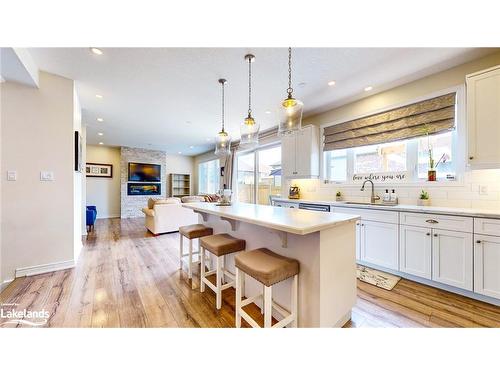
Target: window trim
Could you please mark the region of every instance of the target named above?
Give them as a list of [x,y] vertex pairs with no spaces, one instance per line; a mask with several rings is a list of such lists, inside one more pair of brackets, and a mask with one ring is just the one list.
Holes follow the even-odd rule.
[[219,187],[220,185],[220,177],[221,179],[220,172],[220,158],[216,157],[211,158],[201,161],[200,160],[197,164],[197,172],[196,170],[197,176],[197,194],[200,195],[206,195],[211,194],[213,193],[209,193],[200,191],[200,180],[201,182],[200,173],[200,165],[206,163],[212,162],[214,161],[218,161],[219,165],[218,169],[219,169],[218,175],[219,181]]
[[466,148],[466,113],[465,90],[465,83],[440,90],[403,102],[358,115],[346,117],[320,126],[321,141],[320,144],[320,178],[322,185],[334,185],[340,187],[356,187],[360,184],[351,182],[349,180],[353,173],[352,166],[353,166],[352,153],[347,152],[347,175],[348,181],[344,182],[329,181],[327,178],[323,144],[324,130],[327,127],[364,117],[373,115],[426,100],[436,97],[455,92],[456,94],[456,128],[453,139],[452,146],[453,155],[456,155],[456,180],[452,181],[448,181],[444,180],[432,182],[426,181],[419,181],[415,179],[417,164],[413,162],[413,167],[408,170],[410,181],[406,182],[391,182],[390,185],[395,187],[446,186],[452,186],[459,187],[464,186],[464,174],[468,169],[465,162]]

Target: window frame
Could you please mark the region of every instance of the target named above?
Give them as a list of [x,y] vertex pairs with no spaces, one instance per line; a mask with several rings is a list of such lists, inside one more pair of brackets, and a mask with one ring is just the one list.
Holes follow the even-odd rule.
[[407,145],[407,165],[408,181],[404,182],[398,182],[378,183],[384,185],[413,187],[428,186],[464,186],[464,174],[467,169],[465,158],[466,154],[466,119],[465,84],[462,84],[437,91],[414,99],[362,114],[341,119],[336,121],[321,125],[320,128],[321,139],[320,146],[320,178],[323,185],[335,185],[339,187],[357,187],[359,183],[352,182],[352,178],[354,165],[354,153],[347,151],[347,180],[343,182],[333,181],[328,180],[325,158],[325,152],[323,148],[324,129],[327,127],[394,109],[450,93],[456,93],[455,121],[456,129],[453,134],[452,145],[452,152],[455,164],[455,173],[456,179],[452,181],[444,180],[440,180],[433,182],[418,179],[418,169],[417,159],[418,157],[417,142],[410,139]]
[[213,194],[217,193],[218,188],[215,193],[204,192],[200,190],[200,183],[201,179],[200,170],[200,166],[203,164],[212,162],[217,161],[219,165],[217,169],[218,171],[217,175],[219,180],[219,187],[220,185],[220,177],[221,179],[220,172],[220,159],[216,157],[213,158],[205,160],[199,162],[197,166],[197,191],[198,195],[202,195]]

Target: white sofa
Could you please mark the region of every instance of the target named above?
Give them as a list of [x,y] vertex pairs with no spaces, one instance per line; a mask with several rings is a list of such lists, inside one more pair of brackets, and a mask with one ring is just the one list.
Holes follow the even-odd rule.
[[178,227],[198,223],[198,214],[194,213],[191,209],[184,208],[181,203],[180,199],[176,198],[168,198],[156,202],[155,204],[148,203],[149,207],[141,209],[145,216],[145,226],[150,232],[156,235],[163,233],[178,231]]

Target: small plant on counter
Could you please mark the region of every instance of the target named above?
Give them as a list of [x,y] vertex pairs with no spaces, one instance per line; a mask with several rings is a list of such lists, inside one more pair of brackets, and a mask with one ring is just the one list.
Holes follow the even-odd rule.
[[418,205],[421,206],[429,206],[430,204],[430,202],[429,193],[423,190],[421,190],[418,201]]
[[336,201],[342,201],[342,195],[341,191],[337,191],[336,194]]

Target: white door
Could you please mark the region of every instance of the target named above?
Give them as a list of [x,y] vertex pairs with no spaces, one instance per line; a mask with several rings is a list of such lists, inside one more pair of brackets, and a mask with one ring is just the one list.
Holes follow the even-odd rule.
[[445,284],[468,290],[473,290],[473,251],[472,234],[468,233],[433,229],[433,238],[432,251],[433,255],[432,276],[432,280]]
[[431,280],[432,239],[431,234],[431,229],[427,228],[400,225],[400,245],[399,249],[400,253],[399,270],[403,272]]
[[366,221],[361,220],[361,260],[367,262],[387,268],[395,270],[398,270],[398,225],[394,224]]
[[286,135],[282,137],[282,176],[285,178],[293,178],[296,174],[296,137],[295,133],[290,135]]
[[498,168],[500,165],[500,147],[498,147],[498,141],[500,138],[500,68],[479,73],[467,77],[467,113],[469,162],[472,167],[485,168]]
[[500,237],[479,235],[475,235],[474,256],[474,292],[495,298],[500,299]]

